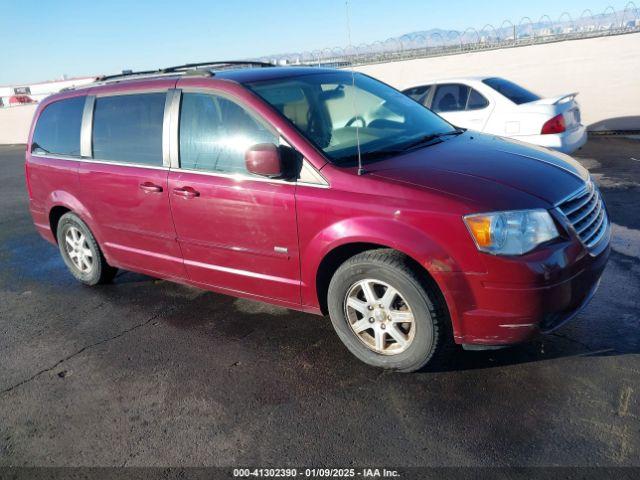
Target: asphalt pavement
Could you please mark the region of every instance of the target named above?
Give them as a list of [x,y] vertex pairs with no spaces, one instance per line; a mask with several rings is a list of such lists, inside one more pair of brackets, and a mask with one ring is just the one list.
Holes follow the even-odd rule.
[[334,333],[328,319],[191,288],[123,271],[112,284],[89,289],[72,280],[56,249],[38,236],[30,219],[24,180],[24,147],[0,147],[0,466],[205,466],[448,466],[563,465],[640,466],[640,140],[622,137],[595,137],[576,155],[598,180],[614,224],[613,251],[600,288],[592,303],[572,323],[529,344],[492,352],[454,351],[446,363],[416,374],[388,373],[366,366],[350,355]]

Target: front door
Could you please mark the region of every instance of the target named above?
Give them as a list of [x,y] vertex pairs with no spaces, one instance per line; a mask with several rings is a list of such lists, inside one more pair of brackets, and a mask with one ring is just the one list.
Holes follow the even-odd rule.
[[481,94],[476,90],[466,85],[460,84],[442,84],[437,86],[431,102],[431,109],[440,115],[455,126],[478,131],[483,131],[493,108],[489,101]]
[[183,92],[181,100],[179,127],[180,168],[170,170],[168,183],[170,201],[178,239],[189,278],[194,282],[254,296],[273,299],[296,304],[300,304],[299,260],[295,202],[295,184],[251,175],[245,169],[244,154],[247,148],[258,143],[278,143],[278,135],[261,121],[229,97],[211,93]]
[[170,212],[168,189],[168,168],[163,166],[162,144],[163,118],[166,92],[103,96],[96,98],[93,116],[92,147],[92,160],[80,163],[79,171],[80,185],[94,224],[99,228],[103,250],[111,261],[118,266],[170,278],[185,278],[185,272]]

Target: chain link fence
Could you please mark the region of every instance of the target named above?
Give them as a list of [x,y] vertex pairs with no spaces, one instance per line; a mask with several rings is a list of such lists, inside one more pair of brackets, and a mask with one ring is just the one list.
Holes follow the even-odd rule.
[[257,60],[284,65],[311,65],[333,67],[341,67],[456,54],[495,49],[540,44],[561,41],[640,32],[640,11],[634,2],[628,2],[622,10],[615,10],[613,6],[609,6],[601,13],[596,14],[587,8],[578,18],[572,17],[570,13],[565,11],[554,21],[547,15],[541,16],[536,23],[529,17],[523,17],[517,22],[506,20],[496,26],[488,24],[479,29],[471,27],[461,31],[447,31],[435,29],[424,32],[417,32],[357,46],[335,47],[302,52],[259,57]]

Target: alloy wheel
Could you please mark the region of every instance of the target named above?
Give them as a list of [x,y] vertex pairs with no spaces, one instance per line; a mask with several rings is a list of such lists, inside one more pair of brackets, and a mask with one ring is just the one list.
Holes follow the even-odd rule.
[[361,342],[374,352],[386,355],[395,355],[405,351],[411,344],[415,336],[415,322],[414,316],[409,305],[397,289],[387,283],[374,279],[363,279],[353,284],[349,289],[345,297],[344,306],[345,315],[352,330]]
[[65,250],[74,267],[83,274],[87,274],[90,273],[94,266],[94,255],[88,243],[85,235],[81,230],[74,226],[70,226],[65,233]]

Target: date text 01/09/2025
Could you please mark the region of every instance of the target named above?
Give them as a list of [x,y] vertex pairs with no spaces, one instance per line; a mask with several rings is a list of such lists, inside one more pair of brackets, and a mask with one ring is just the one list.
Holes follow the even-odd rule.
[[307,468],[303,469],[291,468],[237,468],[233,470],[233,478],[240,478],[258,477],[269,478],[294,478],[298,477],[305,478],[353,478],[357,477],[368,478],[397,478],[402,476],[397,470],[382,468],[364,468],[360,469],[348,468]]

